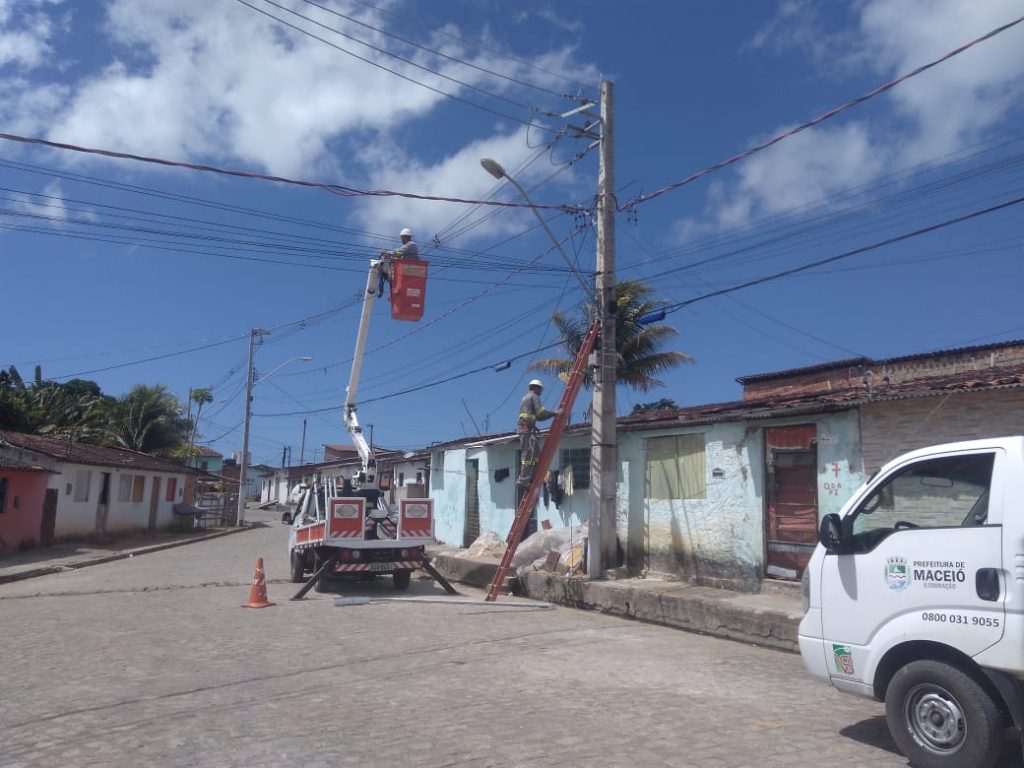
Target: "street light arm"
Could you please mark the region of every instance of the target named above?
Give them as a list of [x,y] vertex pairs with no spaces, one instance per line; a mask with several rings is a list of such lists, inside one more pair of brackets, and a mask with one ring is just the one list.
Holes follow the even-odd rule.
[[579,272],[565,253],[560,243],[537,208],[525,189],[498,163],[490,158],[483,158],[480,162],[483,168],[491,175],[498,179],[504,178],[514,187],[527,202],[531,210],[570,270],[576,277],[589,300],[593,303],[595,297],[593,292],[586,283]]
[[292,362],[297,361],[310,362],[313,358],[310,356],[300,356],[291,358],[281,363],[268,373],[258,377],[254,384],[265,380],[271,377],[275,373],[286,365]]

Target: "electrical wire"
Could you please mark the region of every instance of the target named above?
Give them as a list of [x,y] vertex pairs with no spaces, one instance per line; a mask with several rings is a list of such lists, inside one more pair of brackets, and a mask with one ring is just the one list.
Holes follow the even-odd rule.
[[617,207],[618,212],[623,212],[668,193],[710,174],[741,161],[805,130],[828,120],[883,93],[912,78],[1024,22],[1024,15],[976,38],[932,61],[878,86],[869,92],[829,110],[808,121],[794,127],[722,161],[692,174],[677,182],[665,186],[647,195],[641,195]]
[[[552,71],[527,60],[503,53],[496,52],[498,56],[530,68],[565,82],[577,85],[584,89],[593,89],[594,85],[575,80],[564,74]],[[484,50],[484,45],[438,28],[435,33],[475,47],[479,50]],[[353,0],[351,1],[382,14],[386,14],[399,18],[405,18],[400,15],[383,7],[374,5],[364,0]]]
[[[278,3],[274,0],[262,0],[268,4],[313,24],[373,50],[473,91],[506,103],[532,113],[552,117],[560,117],[556,113],[548,112],[476,86],[420,64],[386,49],[381,48],[331,26],[322,23]],[[309,35],[351,55],[351,52],[314,35]],[[291,27],[308,35],[308,31],[295,26]],[[257,10],[245,0],[237,0],[241,3]],[[360,59],[376,66],[381,66],[369,59]],[[381,67],[387,71],[400,76],[400,73]],[[416,84],[427,87],[425,84],[412,80]]]
[[536,204],[439,196],[383,189],[375,190],[362,190],[335,184],[277,176],[207,165],[134,154],[49,140],[9,133],[0,133],[0,140],[47,147],[61,150],[158,165],[261,181],[319,189],[345,197],[397,197],[416,200],[491,206],[506,208],[534,208],[540,210],[557,210],[573,214],[576,210],[569,206],[553,204]]
[[[905,224],[914,217],[907,212],[912,205],[966,184],[984,180],[997,172],[1016,169],[1024,164],[1024,152],[980,166],[881,197],[867,195],[897,182],[898,177],[880,184],[861,186],[855,194],[866,196],[864,202],[853,204],[854,196],[846,195],[837,200],[830,199],[814,205],[826,209],[831,204],[838,210],[828,210],[822,215],[797,221],[793,227],[787,228],[769,226],[735,238],[718,239],[718,247],[737,243],[737,247],[724,252],[713,253],[693,262],[646,275],[644,279],[653,279],[715,263],[721,267],[739,259],[747,266],[756,260],[788,255],[794,247],[794,241],[804,238],[804,246],[833,243],[838,237],[863,231],[865,225],[857,218],[883,210],[884,215],[873,220],[875,229],[884,224]],[[717,244],[712,241],[668,253],[707,252]],[[918,217],[935,215],[935,203],[919,213]],[[994,190],[995,184],[988,180],[983,187],[986,191]],[[782,220],[796,219],[798,215],[786,212]],[[1015,179],[1009,182],[1011,189],[1018,188],[1020,182]],[[808,241],[806,237],[818,232],[822,235],[816,239]],[[658,256],[661,261],[667,261],[670,257],[663,253]],[[919,177],[924,171],[913,174]]]
[[[325,44],[335,49],[361,61],[444,97],[501,118],[527,125],[531,125],[531,120],[527,120],[498,111],[419,81],[386,66],[351,51],[328,40],[257,7],[246,0],[235,0],[241,4],[279,23]],[[311,20],[315,24],[325,27],[346,37],[350,36]],[[308,18],[286,8],[284,10],[304,18]],[[554,131],[555,129],[538,126],[545,130]],[[263,0],[273,5],[277,5],[271,0]],[[453,79],[444,75],[435,72],[438,76]],[[472,86],[467,86],[478,90]]]
[[796,267],[761,277],[686,300],[668,305],[662,309],[666,313],[670,313],[704,300],[780,279],[863,253],[939,230],[1024,203],[1024,195],[1011,200],[966,214],[942,221],[932,225],[881,240],[871,244],[852,249],[830,257],[813,261]]
[[521,80],[472,63],[429,47],[419,44],[412,40],[405,38],[342,13],[312,0],[301,0],[304,2],[331,14],[416,48],[448,60],[521,86],[527,87],[556,97],[571,99],[571,95],[559,93],[550,89]]
[[[421,391],[488,370],[493,370],[499,366],[503,369],[513,362],[528,357],[542,351],[559,346],[563,342],[561,340],[506,359],[421,385],[400,390],[389,394],[363,400],[358,403],[359,406]],[[298,411],[282,413],[270,413],[252,414],[263,418],[282,417],[323,413],[343,410],[346,406],[342,404],[337,406],[333,406],[305,411]]]

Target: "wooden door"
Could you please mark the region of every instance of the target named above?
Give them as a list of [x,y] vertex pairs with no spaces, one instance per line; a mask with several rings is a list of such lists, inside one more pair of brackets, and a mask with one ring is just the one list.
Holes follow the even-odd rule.
[[766,428],[766,576],[799,581],[817,542],[818,524],[816,432],[816,425],[799,425],[788,427]]
[[40,542],[43,547],[52,544],[55,537],[55,526],[59,493],[57,489],[47,489],[45,493],[42,515],[40,533]]
[[160,494],[161,478],[155,475],[153,478],[149,510],[148,531],[156,531],[158,506],[160,499]]
[[105,533],[109,503],[111,473],[105,471],[102,475],[102,482],[97,504],[96,510],[95,529],[97,533]]

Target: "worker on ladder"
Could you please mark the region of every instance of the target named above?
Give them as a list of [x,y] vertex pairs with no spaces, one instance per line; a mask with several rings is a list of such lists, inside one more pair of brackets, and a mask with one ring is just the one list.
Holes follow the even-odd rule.
[[520,473],[516,485],[527,488],[532,478],[540,451],[540,440],[537,422],[554,418],[561,414],[560,410],[550,411],[543,406],[540,400],[544,384],[537,378],[529,382],[527,394],[522,399],[518,417],[516,431],[520,439],[521,452]]

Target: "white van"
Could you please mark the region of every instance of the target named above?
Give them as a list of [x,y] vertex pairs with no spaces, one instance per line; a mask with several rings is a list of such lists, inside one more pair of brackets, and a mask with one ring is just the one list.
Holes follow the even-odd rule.
[[839,514],[826,515],[821,522],[818,545],[804,574],[805,615],[799,629],[799,648],[808,671],[842,691],[885,701],[889,729],[901,750],[915,766],[981,768],[994,765],[1002,752],[1007,727],[1021,728],[1024,703],[1024,437],[1005,437],[941,445],[911,452],[887,464],[850,498]]

